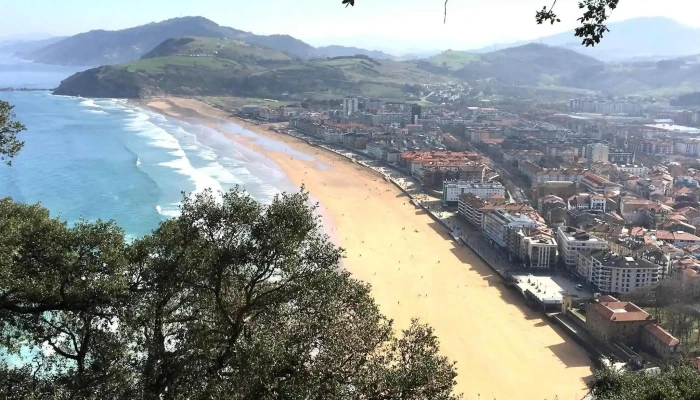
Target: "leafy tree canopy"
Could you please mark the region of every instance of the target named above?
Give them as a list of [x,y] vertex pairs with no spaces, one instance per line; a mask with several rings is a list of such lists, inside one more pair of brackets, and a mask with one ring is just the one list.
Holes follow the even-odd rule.
[[280,195],[269,206],[261,205],[238,189],[223,194],[223,201],[209,191],[183,200],[180,217],[163,222],[153,233],[127,244],[122,230],[113,222],[81,222],[71,227],[57,219],[51,219],[47,210],[38,205],[17,204],[10,199],[0,200],[0,350],[5,354],[26,356],[18,365],[0,365],[0,398],[187,399],[387,399],[446,400],[459,398],[452,393],[456,375],[454,364],[439,354],[439,343],[431,328],[415,321],[397,337],[393,335],[392,322],[380,313],[367,285],[356,280],[338,266],[344,252],[327,241],[306,192]]
[[18,154],[24,144],[22,141],[18,140],[16,135],[26,129],[23,125],[15,120],[15,115],[13,112],[13,106],[4,101],[0,101],[0,160],[8,165],[11,165],[11,159]]
[[590,385],[594,400],[700,400],[700,375],[695,367],[686,364],[665,366],[659,373],[652,372],[640,373],[620,373],[608,368],[601,369],[596,372]]

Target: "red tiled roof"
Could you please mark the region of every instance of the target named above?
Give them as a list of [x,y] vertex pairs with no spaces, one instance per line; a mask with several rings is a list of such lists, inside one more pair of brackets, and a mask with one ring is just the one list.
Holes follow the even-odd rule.
[[674,337],[668,332],[658,325],[654,323],[645,325],[644,329],[646,330],[658,339],[664,343],[669,346],[674,346],[679,345],[680,341]]
[[[652,320],[652,316],[632,303],[628,302],[612,301],[606,302],[600,301],[591,306],[591,309],[598,314],[607,319],[614,322],[626,322]],[[618,300],[611,297],[610,299]]]

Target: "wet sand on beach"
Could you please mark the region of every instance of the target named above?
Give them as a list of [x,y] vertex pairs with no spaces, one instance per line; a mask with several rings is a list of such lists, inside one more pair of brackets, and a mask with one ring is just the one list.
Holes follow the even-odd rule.
[[[394,320],[396,330],[406,329],[413,317],[433,327],[440,340],[442,353],[457,363],[458,374],[456,391],[464,393],[466,399],[554,399],[581,399],[586,393],[585,380],[592,374],[591,362],[584,350],[544,318],[542,314],[528,309],[521,295],[505,287],[499,277],[469,250],[456,244],[445,229],[412,205],[403,193],[376,173],[337,155],[290,136],[273,132],[264,127],[231,117],[228,113],[192,99],[169,98],[141,102],[146,106],[177,118],[198,118],[209,126],[216,127],[230,138],[272,158],[298,187],[303,184],[320,203],[332,223],[333,239],[347,251],[343,266],[357,278],[372,285],[372,292],[383,313]],[[226,122],[236,124],[261,136],[285,143],[289,148],[314,156],[313,161],[296,158],[282,151],[272,151],[249,136],[242,136],[227,128]]]

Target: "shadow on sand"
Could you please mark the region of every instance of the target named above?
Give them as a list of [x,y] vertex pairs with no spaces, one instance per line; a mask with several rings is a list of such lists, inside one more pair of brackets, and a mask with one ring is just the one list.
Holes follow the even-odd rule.
[[[541,311],[532,310],[526,303],[524,297],[504,284],[503,279],[474,252],[468,247],[457,243],[445,227],[432,219],[427,225],[445,240],[450,241],[453,246],[450,250],[459,261],[472,271],[478,273],[489,286],[497,289],[503,301],[516,307],[527,320],[536,320],[535,328],[553,329],[564,342],[556,345],[548,346],[549,350],[568,368],[592,366],[587,358],[582,358],[580,354],[576,354],[579,349],[585,353],[584,349],[582,348],[558,327],[550,322]],[[583,379],[585,383],[591,377]]]

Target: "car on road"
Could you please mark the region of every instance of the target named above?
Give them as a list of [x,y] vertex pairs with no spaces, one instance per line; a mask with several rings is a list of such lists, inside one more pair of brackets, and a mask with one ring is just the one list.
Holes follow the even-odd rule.
[[583,289],[583,285],[582,284],[578,284],[574,287],[578,290],[582,290]]

